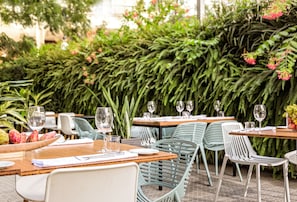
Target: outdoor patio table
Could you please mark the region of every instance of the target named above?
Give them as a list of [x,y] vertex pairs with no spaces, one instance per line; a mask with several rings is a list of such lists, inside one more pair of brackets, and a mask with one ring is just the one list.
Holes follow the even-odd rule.
[[133,125],[138,126],[154,127],[158,128],[159,132],[159,136],[158,139],[162,139],[162,129],[168,127],[173,127],[178,125],[182,123],[193,122],[203,122],[210,123],[214,122],[219,121],[236,120],[234,116],[216,117],[211,117],[201,116],[197,115],[199,116],[193,116],[189,118],[175,117],[167,117],[145,118],[135,117],[133,120]]
[[[151,155],[140,155],[128,158],[113,159],[97,161],[93,161],[80,164],[74,164],[56,166],[44,167],[38,167],[32,164],[32,159],[50,159],[68,157],[90,155],[99,154],[98,150],[101,151],[103,146],[103,140],[97,140],[93,142],[93,143],[57,146],[47,146],[40,149],[25,152],[23,157],[4,159],[15,162],[15,165],[0,170],[0,176],[9,175],[18,175],[22,176],[49,173],[53,170],[59,168],[71,167],[86,166],[96,166],[113,164],[131,162],[141,163],[144,162],[149,162],[163,160],[173,159],[178,156],[175,154],[164,152],[161,151],[155,154]],[[128,151],[131,149],[140,148],[135,146],[125,144],[121,144],[121,151]]]
[[[243,130],[245,129],[238,131],[232,131],[228,134],[233,135],[244,135],[252,137],[274,138],[285,139],[289,139],[296,140],[296,150],[297,148],[297,131],[292,129],[286,128],[267,127],[260,130]],[[296,154],[294,155],[288,155],[286,156],[290,162],[296,164],[297,162]],[[292,154],[294,153],[289,153]]]
[[263,128],[260,130],[247,130],[243,129],[243,130],[232,131],[228,134],[233,135],[244,135],[252,137],[256,137],[271,138],[289,139],[293,139],[297,140],[297,131],[295,130],[283,128],[269,127],[265,127],[267,128]]

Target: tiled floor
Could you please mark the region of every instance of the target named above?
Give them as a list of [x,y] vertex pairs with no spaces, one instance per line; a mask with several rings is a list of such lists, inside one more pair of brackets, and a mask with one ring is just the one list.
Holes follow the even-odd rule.
[[[241,168],[243,175],[244,181],[240,182],[239,178],[231,176],[232,170],[229,166],[228,170],[226,170],[221,190],[219,197],[219,202],[248,202],[257,201],[257,193],[255,175],[253,175],[247,197],[245,199],[243,196],[244,189],[244,185],[246,178],[246,168]],[[182,200],[185,202],[210,202],[214,201],[218,179],[218,178],[214,173],[214,167],[210,165],[211,174],[214,185],[212,187],[208,186],[208,182],[205,171],[202,169],[199,174],[196,173],[196,169],[194,167],[193,169],[185,198]],[[283,182],[282,178],[278,179],[273,179],[272,174],[266,171],[262,171],[261,176],[262,200],[264,202],[277,202],[284,201],[283,195],[284,191],[283,186]],[[0,202],[21,202],[22,200],[16,193],[14,190],[15,176],[8,176],[6,177],[0,177]],[[297,179],[289,179],[290,187],[290,191],[291,201],[293,202],[297,201]],[[154,196],[158,194],[159,190],[155,189],[153,190],[149,190],[150,194]]]

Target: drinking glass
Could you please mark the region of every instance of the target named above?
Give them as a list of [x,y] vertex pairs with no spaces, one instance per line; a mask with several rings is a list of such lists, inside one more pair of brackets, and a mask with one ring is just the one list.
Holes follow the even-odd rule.
[[152,118],[153,114],[153,113],[156,109],[156,105],[155,101],[148,101],[147,106],[147,108],[151,115]]
[[217,114],[218,117],[220,109],[221,104],[220,100],[216,100],[214,103],[214,108]]
[[99,132],[104,134],[104,143],[103,150],[101,151],[106,152],[107,150],[107,142],[108,138],[106,135],[106,133],[110,133],[112,132],[113,122],[113,113],[111,108],[109,107],[97,107],[95,117],[95,124]]
[[45,110],[43,106],[31,106],[30,108],[29,106],[27,117],[28,121],[27,119],[28,126],[29,126],[31,130],[37,130],[38,132],[44,127],[45,123],[46,116],[45,115]]
[[191,111],[193,110],[194,106],[194,104],[192,100],[188,100],[190,101],[186,101],[186,109],[189,113],[191,116]]
[[181,116],[183,115],[181,114],[184,109],[184,102],[182,101],[177,101],[176,105],[176,109],[179,113],[180,117]]
[[256,105],[254,106],[254,110],[253,111],[254,117],[259,123],[259,127],[261,130],[261,123],[266,117],[266,109],[265,105],[261,104]]

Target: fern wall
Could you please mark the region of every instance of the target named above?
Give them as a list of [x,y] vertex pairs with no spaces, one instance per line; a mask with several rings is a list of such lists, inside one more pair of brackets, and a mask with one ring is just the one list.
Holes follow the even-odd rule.
[[[296,30],[291,31],[286,35],[281,35],[281,40],[275,40],[264,49],[263,54],[259,55],[255,65],[249,65],[243,59],[242,55],[245,51],[252,52],[258,50],[270,39],[281,32],[296,26],[296,6],[293,0],[289,12],[277,20],[264,20],[261,16],[267,4],[258,4],[244,1],[232,7],[215,7],[216,12],[209,15],[202,24],[193,18],[185,18],[164,23],[144,25],[137,30],[131,30],[125,27],[113,33],[103,28],[98,30],[95,36],[71,45],[68,51],[61,51],[58,46],[45,46],[38,54],[30,55],[21,59],[12,65],[21,64],[26,70],[28,78],[33,78],[37,92],[47,88],[55,92],[52,103],[49,107],[56,111],[74,111],[78,113],[92,114],[98,105],[107,105],[102,93],[102,86],[110,89],[112,97],[122,103],[124,96],[133,97],[143,96],[136,115],[141,115],[146,109],[147,100],[154,100],[158,102],[157,114],[162,115],[177,115],[174,104],[178,100],[186,100],[191,99],[195,101],[194,114],[201,114],[214,115],[213,102],[217,99],[221,100],[226,115],[234,115],[240,121],[254,120],[252,114],[254,104],[262,103],[267,106],[268,115],[263,124],[272,125],[279,125],[284,124],[283,114],[285,105],[297,102],[296,75],[294,68],[293,75],[289,81],[280,80],[275,70],[271,70],[266,67],[270,52],[283,46],[283,40],[295,39]],[[289,140],[261,139],[254,139],[253,144],[260,154],[279,156],[295,148],[294,142]],[[292,53],[296,53],[297,47],[292,46]],[[138,94],[144,88],[144,95]],[[92,90],[96,96],[90,92],[88,88]]]

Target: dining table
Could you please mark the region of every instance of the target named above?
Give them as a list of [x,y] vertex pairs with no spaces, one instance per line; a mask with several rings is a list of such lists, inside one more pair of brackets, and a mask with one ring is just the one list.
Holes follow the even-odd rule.
[[205,115],[193,115],[189,117],[175,116],[165,116],[148,118],[140,117],[135,117],[133,120],[132,124],[135,126],[141,126],[158,128],[159,133],[158,139],[162,139],[162,129],[165,128],[170,127],[174,127],[178,125],[183,123],[194,122],[201,122],[210,123],[218,121],[230,121],[235,120],[235,116],[226,116],[218,117],[220,116],[214,117],[208,117]]
[[251,137],[273,138],[286,139],[290,139],[297,140],[297,131],[292,129],[286,128],[279,128],[271,126],[272,127],[266,127],[259,129],[260,128],[254,129],[247,129],[249,130],[244,129],[240,130],[235,130],[228,133],[231,135],[245,135]]
[[[22,176],[33,175],[48,173],[56,169],[61,168],[77,167],[86,166],[97,166],[115,164],[130,162],[134,162],[139,163],[173,159],[178,157],[176,154],[160,151],[152,153],[142,153],[132,154],[134,150],[140,150],[145,149],[140,147],[126,144],[120,144],[120,152],[111,158],[104,158],[111,155],[109,154],[102,153],[103,144],[104,144],[102,140],[95,140],[95,141],[86,143],[78,144],[58,144],[50,145],[37,149],[29,151],[24,152],[22,156],[14,158],[12,157],[6,159],[2,156],[1,161],[9,161],[14,163],[14,165],[4,168],[0,168],[0,176],[11,175],[18,175]],[[63,161],[71,159],[76,159],[75,164],[71,163],[65,163],[49,166],[38,166],[37,162],[42,162],[56,160]],[[80,162],[78,161],[83,159],[86,159]]]
[[[295,140],[296,142],[296,152],[297,150],[297,130],[284,127],[279,127],[269,126],[259,129],[252,129],[247,130],[243,129],[241,130],[237,130],[229,132],[230,135],[243,135],[251,137],[273,138],[284,139],[288,139]],[[292,163],[297,164],[297,153],[294,151],[288,153],[284,156]]]

